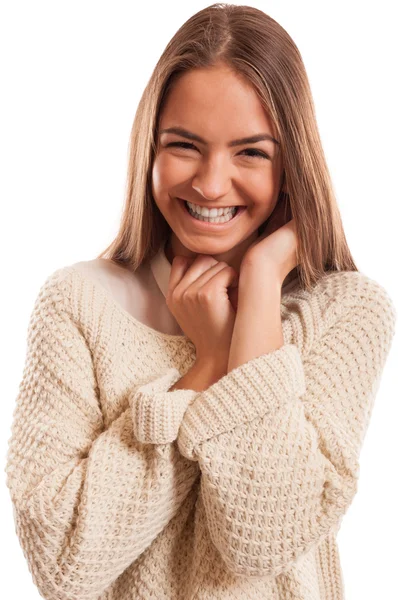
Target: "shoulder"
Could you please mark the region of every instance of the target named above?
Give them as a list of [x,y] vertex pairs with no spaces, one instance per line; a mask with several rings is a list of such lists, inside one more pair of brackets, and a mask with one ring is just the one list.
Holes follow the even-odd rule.
[[117,295],[122,288],[138,288],[142,278],[142,274],[144,270],[142,267],[135,272],[108,259],[100,258],[95,259],[79,261],[56,269],[47,276],[41,287],[42,290],[49,290],[57,288],[59,286],[64,288],[70,285],[72,286],[88,279],[100,284],[104,288],[113,294]]
[[392,318],[396,318],[396,310],[391,296],[387,288],[379,282],[360,271],[329,272],[317,282],[315,292],[317,296],[322,295],[334,300],[337,305],[341,305],[345,307],[360,308],[362,307],[367,310],[385,312],[389,314]]
[[386,288],[379,282],[360,271],[330,271],[321,276],[309,291],[302,288],[295,288],[291,293],[287,294],[287,299],[293,298],[296,301],[307,301],[311,303],[317,303],[321,309],[326,309],[332,306],[342,304],[347,307],[348,305],[357,306],[363,305],[368,306],[378,306],[386,308],[395,313],[395,308],[390,294]]
[[81,261],[59,267],[52,271],[41,281],[35,301],[35,308],[47,303],[57,303],[59,307],[64,306],[72,299],[74,291],[80,282],[88,278],[93,281],[97,281],[107,288],[109,288],[107,273],[110,268],[106,263],[111,262],[99,259]]
[[49,273],[40,284],[31,313],[31,319],[37,320],[43,318],[63,318],[72,320],[82,326],[91,319],[95,307],[101,307],[104,301],[110,306],[109,299],[119,301],[121,306],[133,312],[130,305],[134,306],[139,296],[136,292],[138,288],[138,278],[134,272],[120,266],[107,259],[98,258],[90,260],[84,260],[62,266]]
[[349,331],[354,348],[357,344],[370,348],[378,347],[377,352],[388,351],[390,347],[396,331],[397,311],[389,291],[381,283],[362,272],[356,271],[349,271],[345,272],[337,272],[328,274],[325,281],[320,284],[320,288],[330,299],[334,297],[333,306],[333,314],[328,325],[339,325],[338,329],[346,337]]
[[331,271],[324,274],[313,286],[311,290],[297,288],[285,296],[283,302],[283,313],[288,323],[287,328],[301,349],[306,353],[310,352],[314,344],[320,341],[328,332],[339,324],[339,329],[352,328],[354,323],[358,334],[364,327],[373,334],[390,340],[394,336],[397,316],[397,312],[389,292],[382,284],[360,271]]
[[93,279],[99,283],[111,293],[115,292],[115,285],[123,283],[132,285],[137,279],[137,275],[133,272],[115,263],[108,259],[100,258],[96,258],[91,260],[80,261],[70,265],[70,270],[74,271],[82,275]]
[[78,262],[71,265],[70,269],[79,274],[84,278],[88,278],[97,283],[109,293],[111,297],[123,307],[128,312],[134,314],[137,309],[145,300],[148,294],[151,290],[150,281],[149,270],[146,265],[142,265],[135,271],[110,260],[101,258],[97,258],[92,260]]

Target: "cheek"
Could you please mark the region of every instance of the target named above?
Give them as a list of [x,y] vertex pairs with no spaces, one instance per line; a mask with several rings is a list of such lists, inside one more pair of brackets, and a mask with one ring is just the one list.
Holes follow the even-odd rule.
[[246,181],[242,180],[241,184],[245,195],[254,203],[258,206],[260,205],[265,207],[266,209],[273,201],[277,190],[270,172],[258,170],[256,173],[253,172],[250,177],[246,177]]
[[160,153],[155,159],[152,170],[152,185],[155,194],[170,190],[190,179],[191,173],[188,164],[174,156]]
[[173,208],[173,201],[170,199],[174,196],[178,196],[178,189],[180,184],[184,181],[176,168],[176,161],[170,160],[171,159],[170,155],[160,154],[155,159],[152,169],[152,196],[160,211],[165,217]]
[[161,157],[157,157],[153,163],[152,174],[152,192],[156,199],[166,186],[167,188],[167,170],[165,167],[164,162]]

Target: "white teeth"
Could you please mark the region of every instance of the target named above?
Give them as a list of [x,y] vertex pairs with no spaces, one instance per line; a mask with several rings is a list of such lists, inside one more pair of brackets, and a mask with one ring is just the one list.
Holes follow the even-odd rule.
[[201,221],[205,221],[213,223],[217,223],[221,224],[231,220],[235,215],[238,209],[235,206],[232,210],[228,210],[225,214],[221,214],[220,216],[213,217],[209,216],[205,216],[194,211],[190,207],[188,202],[188,212],[196,219]]
[[191,210],[200,215],[207,217],[227,216],[237,211],[237,207],[218,208],[212,208],[210,209],[206,207],[202,207],[194,204],[187,201],[187,203]]

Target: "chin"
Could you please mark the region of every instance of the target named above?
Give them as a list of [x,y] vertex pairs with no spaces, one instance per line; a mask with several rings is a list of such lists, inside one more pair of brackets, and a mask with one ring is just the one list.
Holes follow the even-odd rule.
[[214,244],[213,245],[211,241],[207,242],[199,243],[195,246],[191,244],[189,245],[185,244],[185,247],[189,250],[194,253],[207,254],[211,255],[214,254],[220,254],[228,252],[232,250],[237,245],[225,244]]

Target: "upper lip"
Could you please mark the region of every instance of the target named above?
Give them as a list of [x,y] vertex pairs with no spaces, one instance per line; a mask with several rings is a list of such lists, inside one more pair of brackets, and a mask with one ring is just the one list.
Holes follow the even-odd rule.
[[236,207],[243,206],[245,205],[220,205],[214,206],[202,205],[196,202],[189,201],[181,198],[179,199],[182,200],[185,202],[189,202],[192,204],[194,204],[203,208],[208,208],[209,210],[213,208],[217,208],[215,209],[221,208]]

